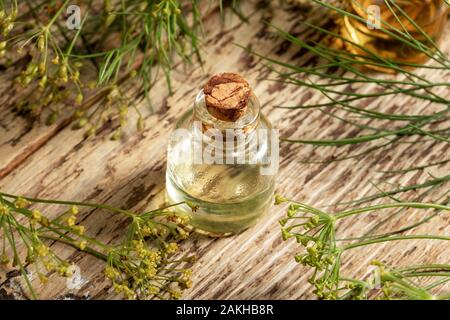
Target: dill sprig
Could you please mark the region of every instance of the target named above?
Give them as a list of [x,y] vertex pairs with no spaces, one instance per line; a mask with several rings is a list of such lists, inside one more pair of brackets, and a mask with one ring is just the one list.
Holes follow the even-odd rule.
[[[129,210],[122,209],[107,205],[81,202],[38,199],[12,195],[0,192],[0,213],[1,259],[2,264],[19,270],[25,281],[31,298],[37,299],[38,295],[33,287],[29,272],[32,268],[42,284],[46,284],[49,276],[55,272],[64,277],[71,277],[74,268],[53,250],[51,245],[56,242],[60,243],[92,255],[105,263],[104,276],[110,280],[115,291],[129,299],[146,299],[150,298],[171,299],[179,299],[183,289],[191,286],[190,275],[191,271],[187,266],[193,262],[196,257],[180,253],[179,240],[186,239],[189,233],[186,227],[189,221],[189,216],[171,211],[175,205],[139,214]],[[88,236],[84,226],[77,222],[82,208],[103,210],[110,213],[122,216],[130,221],[124,239],[115,244],[104,243],[93,237]],[[31,207],[36,204],[44,204],[66,209],[51,220],[48,215]],[[23,246],[26,250],[26,256],[18,248]]]
[[[449,265],[438,265],[409,266],[403,268],[391,269],[378,262],[373,263],[380,268],[377,281],[378,288],[373,285],[373,279],[363,280],[347,278],[341,275],[346,252],[356,248],[365,247],[380,243],[416,240],[434,240],[446,242],[450,241],[450,237],[444,235],[412,234],[406,234],[395,231],[386,234],[345,239],[340,239],[336,236],[338,225],[348,218],[390,209],[404,209],[433,210],[449,214],[450,209],[447,205],[439,204],[415,202],[399,202],[375,205],[336,212],[332,214],[299,202],[291,201],[278,195],[275,204],[279,204],[290,201],[286,218],[281,219],[282,235],[284,240],[294,238],[307,252],[298,254],[295,258],[298,263],[313,268],[313,274],[308,280],[315,288],[314,293],[321,299],[367,299],[372,296],[379,297],[401,299],[450,299],[448,294],[437,296],[433,295],[430,290],[449,281]],[[412,278],[417,278],[429,276],[445,277],[437,282],[425,288],[421,287],[410,280]],[[410,230],[430,220],[425,220],[403,230]]]
[[[86,128],[87,136],[95,134],[101,125],[108,121],[114,121],[116,129],[112,135],[113,140],[120,138],[127,119],[128,108],[132,105],[138,116],[137,127],[142,130],[145,125],[140,111],[123,92],[122,84],[127,79],[133,78],[137,88],[147,99],[151,108],[149,93],[156,80],[162,75],[166,78],[170,92],[172,90],[170,73],[175,62],[191,63],[194,58],[200,61],[200,37],[202,33],[202,18],[201,5],[210,0],[161,0],[155,1],[133,0],[89,0],[78,2],[81,10],[80,24],[76,30],[69,30],[66,24],[68,17],[65,13],[71,1],[58,2],[19,0],[0,0],[0,63],[6,67],[8,72],[16,72],[15,78],[23,93],[15,105],[20,112],[47,116],[47,124],[52,124],[61,116],[70,115],[74,122],[74,128]],[[236,7],[238,1],[233,1],[230,5]]]
[[[328,10],[331,18],[338,22],[335,28],[331,29],[315,22],[299,22],[303,32],[290,33],[271,24],[275,31],[286,41],[306,54],[309,61],[317,61],[314,66],[301,65],[250,52],[263,60],[280,78],[273,80],[295,86],[308,88],[320,94],[329,101],[305,105],[277,106],[288,110],[316,110],[354,129],[352,136],[338,139],[313,139],[289,137],[282,140],[291,143],[299,143],[325,147],[337,147],[349,145],[373,143],[361,153],[338,158],[333,161],[357,158],[396,143],[402,143],[409,137],[417,137],[422,141],[450,142],[449,129],[450,101],[446,89],[450,84],[444,80],[431,80],[430,70],[445,72],[449,70],[450,60],[447,55],[440,50],[437,44],[402,8],[396,1],[388,0],[384,2],[389,13],[395,17],[394,23],[381,19],[381,27],[375,31],[396,41],[416,54],[426,56],[431,62],[424,64],[400,61],[384,56],[372,48],[365,47],[342,35],[339,29],[341,20],[347,18],[366,24],[366,19],[354,13],[349,9],[350,3],[362,3],[355,0],[346,2],[348,6],[336,5],[329,1],[313,0],[313,4]],[[414,114],[377,111],[367,106],[376,99],[387,101],[391,98],[407,98],[418,103],[426,103],[434,106],[428,113]],[[311,31],[319,35],[320,42],[313,38],[303,39],[302,34],[311,35]],[[381,76],[368,69],[396,74],[388,77]],[[422,35],[426,40],[418,40],[416,34]],[[370,93],[365,89],[370,85]],[[358,49],[352,51],[349,47]]]

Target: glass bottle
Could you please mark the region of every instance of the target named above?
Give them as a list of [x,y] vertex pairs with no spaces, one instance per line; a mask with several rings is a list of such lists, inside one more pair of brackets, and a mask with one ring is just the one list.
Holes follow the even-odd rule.
[[[265,116],[261,114],[259,101],[251,90],[244,93],[244,98],[233,96],[226,101],[228,105],[216,107],[208,105],[209,98],[205,92],[207,86],[212,83],[216,93],[225,88],[226,93],[233,95],[237,92],[230,87],[237,85],[229,80],[239,80],[237,86],[248,83],[237,74],[225,73],[213,77],[195,99],[194,108],[181,116],[169,141],[166,178],[166,189],[169,203],[188,202],[176,208],[192,215],[191,224],[199,232],[214,236],[225,236],[237,233],[255,224],[268,210],[272,202],[279,155],[278,136]],[[192,213],[193,205],[197,209]]]
[[[357,45],[345,42],[348,50],[355,54],[367,56],[366,49],[377,56],[396,62],[407,69],[426,62],[436,49],[435,45],[439,40],[443,32],[446,21],[448,6],[444,0],[346,0],[348,13],[359,16],[362,20],[346,16],[342,19],[341,35]],[[422,52],[396,38],[393,34],[405,38],[397,30],[409,35],[430,49],[427,55]],[[392,72],[392,70],[367,64],[368,68],[386,72]],[[383,31],[380,27],[388,31]]]

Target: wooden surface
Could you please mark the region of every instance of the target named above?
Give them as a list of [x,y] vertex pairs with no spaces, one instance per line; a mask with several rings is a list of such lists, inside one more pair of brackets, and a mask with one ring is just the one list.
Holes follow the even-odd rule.
[[[206,14],[203,50],[204,68],[178,65],[173,73],[175,93],[169,97],[163,76],[152,91],[152,101],[156,113],[145,112],[146,131],[141,135],[134,130],[135,115],[131,114],[130,126],[121,142],[109,141],[113,127],[105,125],[97,137],[85,140],[82,131],[74,131],[64,121],[49,127],[16,115],[11,108],[13,100],[20,99],[20,91],[11,90],[5,71],[0,76],[0,189],[5,192],[43,198],[53,198],[106,203],[138,211],[159,206],[163,198],[165,183],[166,146],[170,132],[181,113],[191,107],[195,96],[209,75],[223,71],[234,71],[243,74],[252,85],[263,106],[263,111],[280,131],[283,137],[326,138],[341,138],[356,134],[355,130],[317,111],[282,110],[273,108],[279,105],[290,105],[325,102],[324,97],[306,88],[285,85],[264,79],[276,77],[257,59],[247,54],[233,43],[249,47],[256,51],[300,65],[311,63],[308,55],[274,37],[260,21],[267,12],[255,9],[252,1],[246,1],[243,10],[252,15],[248,24],[230,15],[226,17],[225,28],[221,25],[218,11],[213,8]],[[306,281],[310,271],[295,263],[293,256],[301,249],[294,241],[282,242],[277,221],[285,214],[285,207],[276,207],[256,226],[236,236],[220,239],[195,236],[184,245],[186,250],[196,254],[199,258],[193,269],[193,287],[184,294],[185,299],[298,299],[313,298],[311,287]],[[362,151],[367,145],[339,148],[328,148],[282,143],[280,172],[278,178],[277,193],[322,208],[327,204],[355,199],[378,192],[369,182],[375,182],[388,191],[391,187],[386,181],[397,186],[419,183],[428,179],[430,175],[443,176],[449,173],[449,165],[434,167],[426,171],[412,172],[399,177],[388,177],[378,171],[402,168],[447,159],[450,154],[448,143],[427,142],[415,144],[398,144],[373,152],[367,157],[323,164],[304,164],[301,160],[325,160]],[[369,263],[375,258],[396,265],[416,263],[450,263],[450,247],[434,241],[415,241],[386,245],[382,244],[345,254],[344,274],[364,277],[370,272]],[[41,298],[84,297],[95,299],[110,299],[115,297],[103,277],[100,263],[87,255],[57,246],[55,250],[79,266],[83,280],[81,288],[68,291],[65,280],[53,277],[47,286],[37,286]],[[123,225],[101,211],[82,212],[82,219],[88,233],[107,241],[115,241],[123,235]],[[429,112],[434,107],[430,104],[403,98],[371,101],[366,107],[374,110],[413,113]],[[307,16],[323,19],[324,11],[318,9],[290,11],[274,7],[273,23],[306,36],[298,23]],[[379,221],[381,213],[348,220],[338,229],[342,236],[360,235]],[[450,217],[443,215],[418,228],[418,233],[450,234]],[[409,209],[403,216],[392,220],[386,228],[390,229],[418,219],[423,213]],[[17,276],[0,271],[0,289],[14,289]],[[125,83],[127,95],[145,110],[147,103],[131,84]],[[431,80],[450,81],[449,72],[432,72]],[[449,53],[450,41],[447,33],[444,37],[443,50]],[[419,193],[412,191],[402,195],[402,199],[414,199]],[[436,190],[423,200],[438,198],[442,191]],[[450,96],[449,88],[442,87],[439,94]]]

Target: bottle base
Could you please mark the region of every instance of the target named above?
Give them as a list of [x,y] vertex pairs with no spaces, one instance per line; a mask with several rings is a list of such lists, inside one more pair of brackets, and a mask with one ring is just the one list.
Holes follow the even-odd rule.
[[227,237],[244,231],[250,227],[254,226],[259,220],[263,216],[267,213],[272,202],[273,194],[273,187],[251,198],[235,203],[218,203],[206,202],[192,197],[182,190],[168,177],[166,181],[166,202],[170,204],[185,202],[189,202],[199,207],[196,212],[192,212],[191,207],[186,204],[182,204],[176,207],[177,210],[185,214],[190,214],[192,218],[190,223],[192,230],[199,234],[206,235],[212,237]]

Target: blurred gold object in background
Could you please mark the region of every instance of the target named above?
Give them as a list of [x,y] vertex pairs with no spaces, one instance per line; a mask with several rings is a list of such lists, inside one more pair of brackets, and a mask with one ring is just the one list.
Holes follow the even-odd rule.
[[[436,45],[443,33],[447,19],[448,7],[444,0],[347,0],[346,9],[349,13],[359,16],[362,20],[346,15],[341,19],[341,35],[348,40],[346,47],[351,53],[367,57],[378,57],[389,60],[406,68],[410,68],[425,63],[436,50]],[[373,65],[364,65],[368,68],[384,72],[393,72]],[[412,44],[422,47],[423,51],[416,48]],[[378,25],[372,23],[378,19]]]

